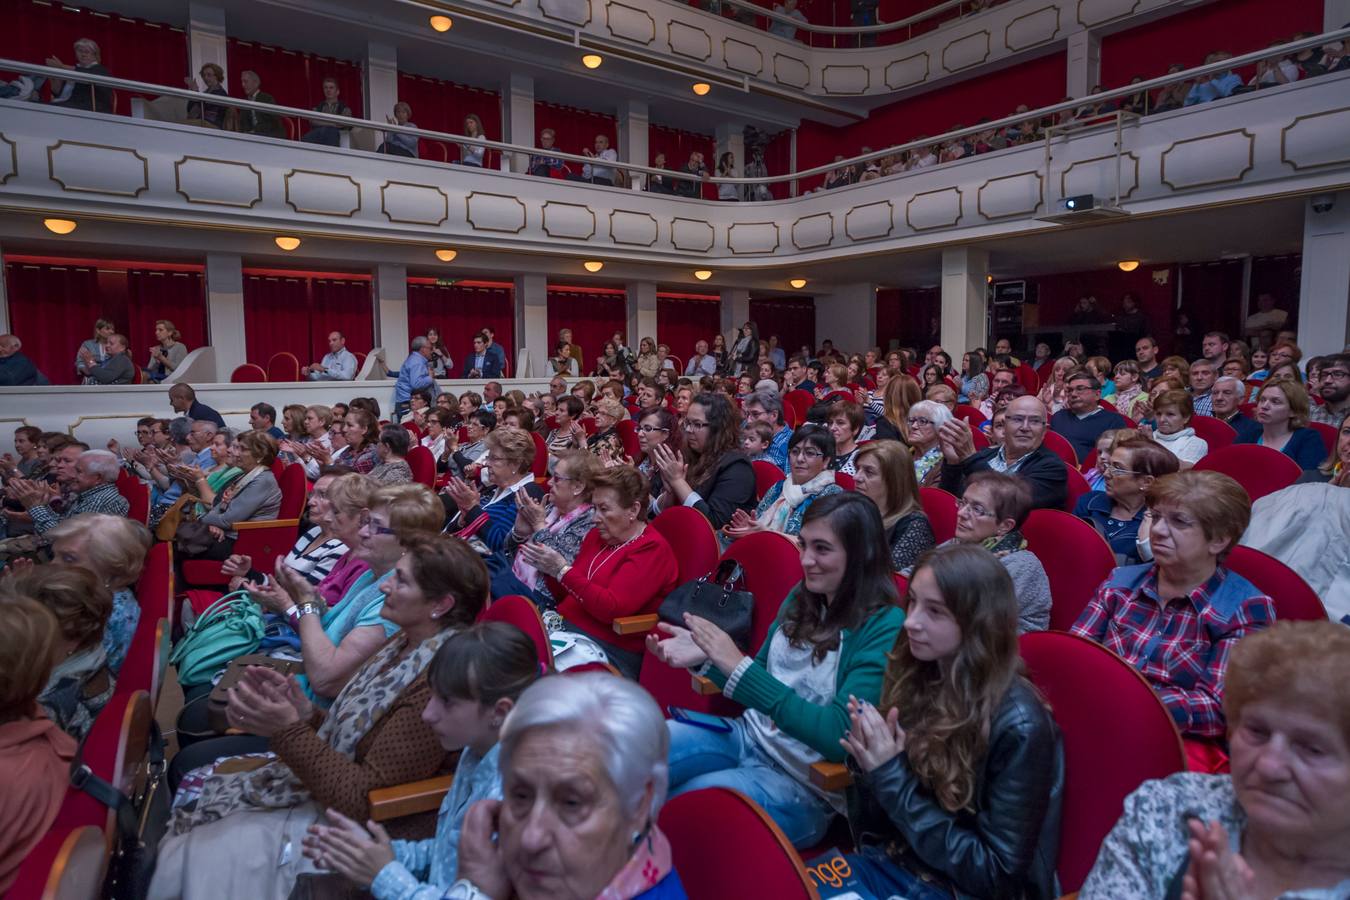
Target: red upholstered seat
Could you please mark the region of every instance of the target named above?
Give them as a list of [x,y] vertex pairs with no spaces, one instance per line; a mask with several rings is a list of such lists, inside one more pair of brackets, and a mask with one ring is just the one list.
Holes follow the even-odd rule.
[[722,559],[733,559],[741,564],[744,574],[744,588],[755,595],[755,607],[752,617],[750,652],[756,652],[767,636],[771,624],[789,593],[803,578],[798,546],[789,538],[776,532],[754,532],[734,542],[722,555]]
[[1091,488],[1084,476],[1078,468],[1066,463],[1065,467],[1066,475],[1066,498],[1064,511],[1070,513],[1075,509],[1079,496],[1091,492]]
[[782,831],[757,804],[741,793],[723,787],[693,791],[668,800],[659,813],[658,824],[671,843],[674,865],[688,896],[702,900],[743,900],[750,897],[778,900],[805,900],[819,896],[802,861]]
[[526,634],[535,645],[540,663],[549,671],[553,666],[553,655],[547,632],[539,612],[534,603],[525,597],[517,595],[507,595],[493,601],[479,614],[478,621],[496,621],[514,625]]
[[1322,439],[1327,453],[1331,454],[1335,448],[1338,434],[1336,426],[1318,422],[1309,422],[1307,426],[1317,431],[1319,435]]
[[103,832],[99,827],[85,826],[72,828],[52,828],[24,858],[6,897],[16,900],[59,898],[63,900],[95,900],[102,896],[102,886],[109,853]]
[[140,576],[135,588],[135,594],[142,613],[142,619],[149,618],[153,621],[161,617],[169,617],[172,623],[174,594],[172,557],[173,545],[169,541],[154,544],[147,554]]
[[1272,448],[1254,444],[1234,444],[1208,453],[1195,464],[1194,469],[1216,471],[1230,476],[1244,488],[1253,501],[1293,484],[1301,476],[1301,468],[1291,458]]
[[638,437],[636,424],[630,419],[625,418],[616,423],[616,432],[622,444],[624,452],[634,463],[638,462],[642,454],[640,442]]
[[229,379],[230,383],[259,383],[268,381],[266,371],[261,367],[252,363],[244,363],[233,370]]
[[1121,815],[1125,798],[1146,780],[1162,778],[1186,769],[1186,757],[1176,725],[1149,683],[1128,663],[1095,642],[1070,634],[1052,631],[1024,634],[1019,641],[1028,676],[1045,697],[1062,732],[1065,764],[1058,872],[1063,893],[1077,890],[1094,864],[1101,842]]
[[805,421],[806,412],[816,401],[813,393],[800,389],[794,389],[784,396],[784,406],[791,406],[795,412],[799,421]]
[[836,484],[845,491],[851,492],[855,490],[856,486],[854,476],[843,472],[835,472],[835,480]]
[[1196,436],[1206,441],[1209,452],[1226,447],[1232,444],[1236,438],[1236,431],[1226,423],[1216,417],[1201,415],[1194,415],[1191,420],[1190,425],[1194,428]]
[[716,536],[708,520],[694,508],[682,506],[672,506],[651,520],[651,524],[670,546],[678,563],[678,581],[682,584],[704,576],[712,572],[718,562],[720,547]]
[[1076,452],[1066,439],[1057,433],[1048,429],[1044,433],[1043,445],[1057,455],[1071,468],[1078,469],[1079,463]]
[[150,499],[149,487],[138,479],[128,473],[125,469],[120,469],[116,485],[119,494],[128,501],[129,507],[127,518],[142,524],[148,524],[149,519]]
[[1052,598],[1050,625],[1051,629],[1066,630],[1073,624],[1101,584],[1116,566],[1115,554],[1097,530],[1079,518],[1058,510],[1036,509],[1029,515],[1021,530],[1027,541],[1027,548],[1041,561],[1049,580]]
[[1253,548],[1239,545],[1233,548],[1225,559],[1223,565],[1245,578],[1274,601],[1277,619],[1322,621],[1329,617],[1319,597],[1297,572],[1278,559]]
[[422,436],[421,428],[413,421],[410,419],[402,423],[402,427],[409,432],[410,438],[414,445],[421,440]]
[[282,498],[278,514],[278,519],[298,519],[304,509],[307,498],[307,483],[303,465],[293,464],[285,466],[278,480],[282,494]]
[[973,406],[965,404],[958,404],[955,409],[954,414],[955,418],[960,419],[966,422],[974,429],[978,429],[980,424],[986,421],[986,417],[981,413],[979,409]]
[[411,448],[406,458],[413,475],[413,480],[430,488],[434,487],[436,475],[436,466],[434,457],[429,449],[420,445]]
[[[149,695],[144,690],[126,693],[118,692],[98,715],[82,747],[82,762],[98,777],[129,791],[137,766],[147,753],[153,714]],[[110,842],[114,834],[115,818],[112,811],[84,792],[71,789],[67,794],[53,826],[71,828],[91,826],[101,829]]]
[[762,500],[772,486],[777,483],[784,480],[786,476],[784,472],[772,463],[765,460],[754,460],[752,464],[756,478],[757,499]]
[[171,646],[171,632],[168,618],[151,618],[143,611],[122,666],[118,673],[116,689],[121,692],[140,691],[148,692],[152,705],[157,702]]
[[952,539],[955,533],[957,510],[957,498],[951,493],[939,488],[922,487],[919,492],[921,501],[925,514],[928,519],[936,540],[939,544]]
[[269,382],[280,382],[299,381],[300,364],[296,356],[288,351],[279,351],[270,357],[266,369]]

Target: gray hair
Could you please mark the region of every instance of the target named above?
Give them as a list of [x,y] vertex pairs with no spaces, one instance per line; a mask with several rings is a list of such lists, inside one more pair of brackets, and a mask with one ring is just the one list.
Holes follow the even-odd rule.
[[409,118],[411,118],[412,110],[410,104],[404,101],[399,101],[393,106],[394,113],[397,114],[398,110],[401,108],[405,110]]
[[910,406],[909,415],[918,415],[930,419],[933,423],[935,428],[939,428],[954,417],[952,412],[944,405],[935,401],[922,400]]
[[82,38],[73,43],[73,49],[77,52],[82,48],[86,49],[92,52],[96,58],[101,60],[101,51],[98,44],[94,40],[87,38]]
[[192,420],[184,416],[180,416],[169,421],[168,432],[173,443],[180,446],[186,444],[191,431]]
[[1218,385],[1224,382],[1232,382],[1239,392],[1239,397],[1241,397],[1244,386],[1242,379],[1229,375],[1222,375],[1215,380],[1214,387],[1218,387]]
[[16,353],[22,348],[22,341],[17,335],[11,334],[0,334],[0,343],[11,345]]
[[572,675],[555,675],[542,678],[526,689],[506,718],[500,734],[500,770],[509,771],[512,757],[526,733],[539,729],[564,728],[579,738],[584,735],[598,744],[603,760],[603,769],[614,784],[626,815],[636,816],[648,784],[653,789],[649,819],[654,823],[668,791],[669,734],[663,715],[651,696],[636,683],[607,673],[597,672]]
[[118,479],[121,469],[120,463],[116,455],[106,450],[86,450],[79,455],[79,462],[84,463],[86,471],[98,475],[105,483],[115,483]]
[[411,343],[411,350],[415,352],[419,351],[428,345],[428,339],[424,336],[418,336],[413,339]]
[[198,419],[196,420],[190,420],[189,433],[199,425],[204,426],[203,431],[207,431],[213,436],[220,430],[214,421],[205,419]]
[[774,415],[775,419],[779,422],[783,422],[783,402],[781,396],[777,391],[761,390],[755,390],[743,400],[743,407],[752,404],[759,406],[765,411]]

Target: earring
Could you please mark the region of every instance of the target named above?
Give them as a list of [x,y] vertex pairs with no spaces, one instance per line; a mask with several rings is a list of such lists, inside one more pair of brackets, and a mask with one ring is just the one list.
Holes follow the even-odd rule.
[[440,613],[436,612],[432,612],[430,617],[433,619],[438,619],[440,615]]

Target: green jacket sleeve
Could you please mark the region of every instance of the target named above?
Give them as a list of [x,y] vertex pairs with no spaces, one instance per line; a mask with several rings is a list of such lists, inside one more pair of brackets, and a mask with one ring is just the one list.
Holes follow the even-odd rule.
[[[888,653],[894,644],[903,622],[904,612],[896,607],[887,607],[876,612],[855,631],[845,631],[836,682],[836,693],[829,704],[823,706],[807,701],[771,674],[768,669],[768,649],[795,594],[785,603],[757,656],[740,678],[730,699],[768,716],[786,733],[808,745],[829,761],[842,762],[846,754],[839,741],[850,730],[847,702],[850,695],[875,703],[879,701]],[[725,686],[727,677],[713,668],[708,674],[720,688]]]

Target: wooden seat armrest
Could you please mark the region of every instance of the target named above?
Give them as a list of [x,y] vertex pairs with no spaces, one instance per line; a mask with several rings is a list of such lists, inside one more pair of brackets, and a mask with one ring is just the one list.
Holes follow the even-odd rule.
[[809,778],[812,784],[824,790],[835,792],[845,790],[851,783],[851,774],[844,764],[821,761],[811,764],[809,771]]
[[269,528],[299,528],[300,518],[287,519],[261,520],[237,522],[231,527],[236,532]]
[[659,620],[658,615],[654,614],[640,615],[615,618],[612,622],[612,627],[615,633],[620,635],[643,634],[654,629]]
[[695,693],[705,696],[719,695],[722,692],[715,682],[705,676],[691,674],[691,686]]
[[370,791],[368,797],[370,816],[374,821],[381,822],[405,816],[438,810],[453,781],[452,774]]

